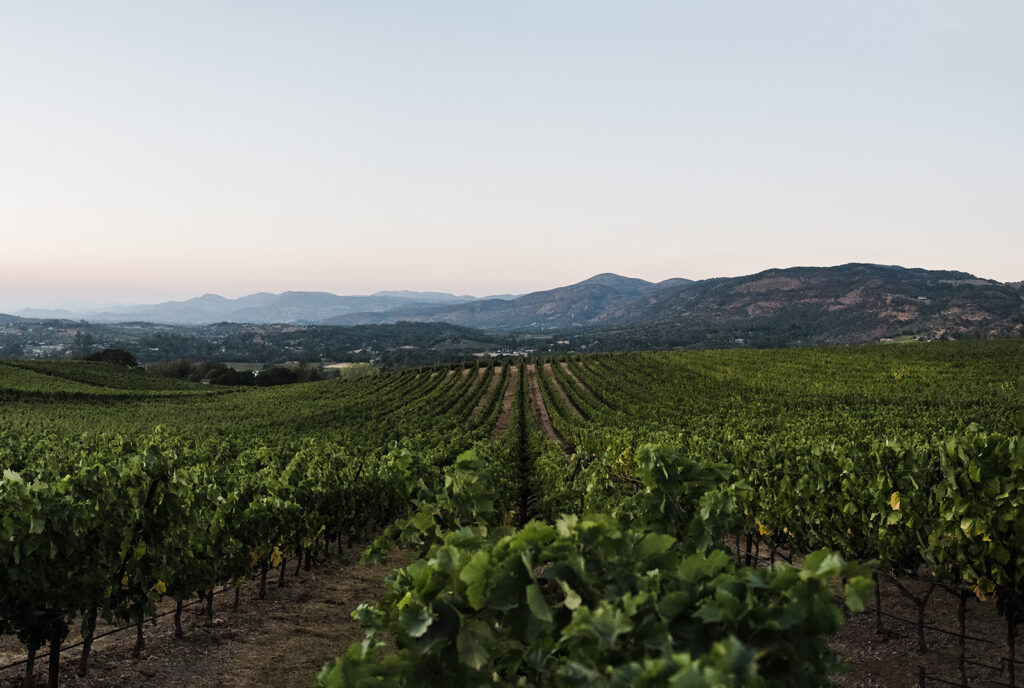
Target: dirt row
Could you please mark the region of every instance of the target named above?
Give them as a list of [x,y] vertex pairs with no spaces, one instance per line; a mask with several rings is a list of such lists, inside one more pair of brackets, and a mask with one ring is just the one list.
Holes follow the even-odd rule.
[[582,415],[578,408],[568,396],[559,380],[555,375],[551,363],[544,363],[544,369],[555,391],[571,411],[578,416]]
[[[470,420],[476,420],[491,398],[500,381],[501,375],[499,370],[496,368],[494,374],[491,379],[488,387],[474,408],[470,415]],[[485,368],[480,368],[480,374],[483,375],[486,370]]]
[[537,376],[537,371],[535,363],[527,366],[529,396],[534,415],[544,434],[552,441],[559,445],[563,451],[569,452],[569,445],[553,426],[549,413],[544,401]]
[[562,361],[561,366],[562,368],[568,376],[574,380],[579,387],[591,396],[595,400],[599,399],[588,384],[581,379],[572,369],[567,362]]
[[[961,678],[958,664],[959,646],[958,598],[944,587],[936,585],[926,609],[925,619],[927,652],[919,653],[916,621],[917,607],[882,575],[880,590],[882,616],[880,625],[876,620],[873,597],[869,602],[867,612],[849,615],[840,631],[829,639],[830,648],[850,665],[848,669],[832,677],[832,684],[838,688],[911,688],[917,686],[919,666],[924,667],[928,676],[959,685]],[[966,601],[966,672],[968,684],[975,688],[985,688],[1008,682],[1006,663],[1001,659],[1007,657],[1006,620],[999,615],[995,600],[980,601],[972,593]],[[923,596],[934,583],[926,578],[922,580],[902,578],[899,582],[917,597]],[[769,566],[770,551],[767,546],[754,544],[755,566]],[[1002,672],[978,665],[1002,666]],[[730,536],[726,544],[735,552],[734,542]],[[795,556],[793,565],[800,566],[802,560]],[[929,681],[928,686],[945,685]],[[1018,666],[1017,677],[1022,673]]]
[[[61,685],[81,688],[110,687],[203,688],[265,686],[307,686],[326,661],[343,653],[351,643],[361,640],[365,634],[350,614],[361,603],[373,603],[383,594],[385,577],[397,566],[405,566],[411,557],[400,551],[387,565],[341,564],[336,558],[296,577],[289,566],[285,588],[277,588],[278,576],[269,577],[267,598],[259,601],[257,583],[244,586],[238,611],[232,611],[232,592],[216,596],[214,626],[206,628],[203,604],[188,608],[182,616],[184,638],[174,638],[172,616],[162,617],[156,625],[145,625],[145,648],[139,661],[130,657],[136,634],[131,630],[95,640],[87,678],[74,675],[79,656],[77,648],[62,653]],[[7,637],[0,641],[0,665],[24,658],[24,650],[15,638]],[[0,673],[0,686],[21,686],[24,667],[16,667]],[[44,647],[36,666],[36,685],[45,685],[46,656]],[[346,559],[357,563],[360,549],[347,550]],[[77,638],[77,625],[70,635]]]
[[495,425],[491,432],[490,437],[492,441],[496,440],[511,427],[514,412],[516,393],[518,386],[519,371],[517,366],[512,366],[509,372],[508,382],[502,402],[502,408]]

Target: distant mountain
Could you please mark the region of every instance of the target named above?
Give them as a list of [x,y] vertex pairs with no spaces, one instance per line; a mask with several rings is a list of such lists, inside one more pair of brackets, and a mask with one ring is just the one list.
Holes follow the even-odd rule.
[[51,309],[25,308],[17,311],[16,315],[24,318],[41,319],[75,319],[78,317],[75,312],[64,309]]
[[472,302],[448,306],[411,306],[380,313],[366,312],[339,316],[326,320],[323,324],[343,325],[397,322],[403,320],[441,321],[473,327],[505,329],[540,329],[547,330],[594,325],[608,320],[618,313],[619,306],[658,289],[661,285],[676,286],[692,284],[690,280],[676,279],[663,283],[653,283],[640,279],[624,277],[610,273],[602,273],[581,282],[563,287],[531,293],[510,299],[483,299]]
[[1006,284],[955,271],[938,271],[869,264],[850,264],[832,267],[803,267],[769,270],[749,276],[700,280],[671,279],[657,284],[605,273],[566,287],[528,294],[508,301],[482,300],[457,305],[398,308],[386,313],[363,313],[338,316],[325,322],[332,324],[381,323],[402,320],[441,321],[470,327],[559,331],[584,330],[630,332],[629,341],[658,340],[670,344],[697,344],[710,338],[719,343],[750,339],[769,344],[860,342],[910,334],[932,337],[953,336],[1018,336],[1024,328],[1024,290],[1019,283]]
[[611,324],[634,329],[631,337],[668,338],[676,345],[710,345],[742,340],[761,346],[864,342],[904,336],[917,336],[926,338],[1016,336],[1024,335],[1024,289],[1019,285],[981,279],[965,272],[925,270],[873,264],[848,264],[834,267],[802,267],[769,270],[749,276],[708,280],[660,291],[642,303],[634,303],[634,313]]
[[381,292],[372,295],[341,296],[325,292],[289,292],[277,294],[262,292],[234,299],[208,294],[184,301],[170,301],[152,305],[112,307],[100,312],[76,313],[65,311],[59,316],[33,316],[84,319],[94,322],[124,322],[133,321],[172,324],[207,324],[219,322],[258,323],[310,323],[324,321],[341,315],[367,311],[386,312],[394,309],[442,304],[452,305],[475,299],[471,296],[459,296],[434,292]]
[[677,278],[655,283],[605,272],[572,285],[521,295],[478,299],[435,292],[388,291],[366,296],[340,296],[323,292],[258,293],[232,300],[210,294],[185,301],[111,309],[101,313],[34,312],[45,318],[61,317],[102,322],[149,322],[169,324],[252,323],[310,324],[343,326],[411,322],[433,322],[489,330],[512,330],[583,335],[607,347],[634,348],[685,346],[779,345],[863,342],[908,335],[928,338],[1014,336],[1024,335],[1024,285],[982,279],[968,273],[855,263],[831,267],[800,267],[767,270],[753,275],[695,281]]
[[477,297],[466,295],[459,296],[448,293],[438,292],[418,292],[406,290],[400,290],[396,291],[380,291],[376,292],[371,296],[380,297],[392,297],[427,303],[458,303],[476,300]]

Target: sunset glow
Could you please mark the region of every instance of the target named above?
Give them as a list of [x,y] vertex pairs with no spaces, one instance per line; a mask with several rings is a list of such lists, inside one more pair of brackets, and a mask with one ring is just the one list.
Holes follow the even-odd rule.
[[351,295],[385,289],[427,289],[481,295],[554,287],[607,271],[653,280],[745,274],[772,267],[868,262],[963,270],[1003,281],[1023,280],[1024,179],[1024,55],[1018,35],[1024,11],[1020,3],[846,3],[578,3],[108,3],[17,3],[0,10],[0,84],[6,101],[0,116],[0,312],[31,306],[153,302],[214,292],[233,297],[257,291],[319,290]]

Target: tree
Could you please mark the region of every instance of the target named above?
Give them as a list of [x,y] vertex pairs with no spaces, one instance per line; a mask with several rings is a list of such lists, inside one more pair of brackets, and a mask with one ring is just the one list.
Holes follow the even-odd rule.
[[122,349],[106,349],[86,356],[85,360],[90,361],[103,362],[132,368],[138,366],[138,362],[132,354]]

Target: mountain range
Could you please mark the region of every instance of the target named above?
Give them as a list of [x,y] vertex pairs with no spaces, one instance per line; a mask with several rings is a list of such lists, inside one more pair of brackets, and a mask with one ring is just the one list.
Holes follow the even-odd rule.
[[[603,332],[616,337],[685,345],[718,344],[747,339],[764,344],[845,343],[906,335],[933,337],[1018,336],[1024,333],[1024,285],[979,278],[969,273],[858,263],[837,266],[773,269],[746,276],[693,281],[679,278],[656,283],[605,273],[572,285],[522,295],[482,298],[430,292],[381,292],[367,296],[341,296],[320,292],[260,293],[236,299],[207,295],[186,301],[116,309],[78,316],[96,322],[137,321],[198,324],[218,322],[279,323],[334,325],[384,324],[405,321],[440,322],[482,329],[545,332]],[[36,312],[21,312],[22,317],[49,317]]]
[[846,343],[912,334],[929,337],[1017,336],[1024,330],[1024,286],[1020,283],[1002,283],[963,272],[929,270],[882,265],[853,263],[839,266],[773,269],[747,276],[701,280],[671,279],[658,284],[605,273],[567,287],[528,294],[508,301],[483,300],[467,303],[398,308],[384,313],[357,313],[330,318],[327,324],[386,323],[402,320],[441,321],[468,327],[541,331],[601,331],[693,345],[707,338],[751,338],[766,344],[821,343]]
[[[102,310],[77,312],[68,310],[24,309],[16,313],[19,317],[41,319],[74,319],[105,323],[124,322],[149,322],[165,324],[210,324],[220,322],[253,323],[319,323],[335,317],[364,312],[380,313],[403,308],[458,304],[479,300],[475,297],[436,292],[384,291],[368,295],[343,296],[324,292],[289,291],[278,294],[263,292],[232,299],[214,294],[208,294],[183,301],[169,301],[151,305],[117,306]],[[513,295],[486,297],[492,300],[511,299]]]

